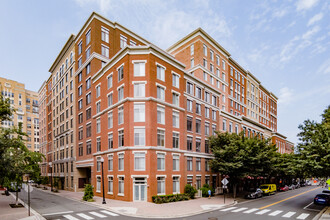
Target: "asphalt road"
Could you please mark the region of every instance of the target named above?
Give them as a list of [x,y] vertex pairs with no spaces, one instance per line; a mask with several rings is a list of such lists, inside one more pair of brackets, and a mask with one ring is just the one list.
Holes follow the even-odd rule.
[[[178,219],[183,220],[196,220],[207,219],[214,217],[219,220],[259,220],[270,219],[275,220],[279,219],[283,220],[288,219],[305,219],[311,220],[325,207],[314,205],[313,202],[314,195],[322,191],[322,188],[316,187],[304,187],[302,188],[285,192],[277,193],[271,196],[265,196],[259,199],[243,201],[233,206],[202,214]],[[86,204],[42,191],[34,189],[31,195],[31,207],[47,219],[85,220],[100,219],[138,219],[135,218],[119,215],[108,210],[101,209],[93,205]],[[27,194],[23,189],[19,196],[24,202],[27,202]]]
[[220,209],[220,210],[202,214],[187,218],[185,219],[193,220],[208,219],[214,217],[220,220],[258,220],[271,219],[273,220],[298,219],[312,220],[324,207],[324,206],[313,205],[313,199],[315,195],[323,190],[322,188],[312,186],[310,187],[303,187],[298,189],[285,192],[276,193],[275,195],[265,196],[262,198],[247,201],[239,203],[231,207]]

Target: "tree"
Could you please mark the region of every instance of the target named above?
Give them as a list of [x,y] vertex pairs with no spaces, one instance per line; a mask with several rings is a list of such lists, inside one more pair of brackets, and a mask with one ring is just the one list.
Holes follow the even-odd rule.
[[86,184],[85,186],[83,200],[86,201],[92,202],[93,200],[94,195],[93,190],[93,186],[89,184]]
[[329,175],[330,171],[330,107],[329,105],[322,115],[322,121],[319,123],[310,120],[306,120],[298,127],[301,131],[298,135],[300,143],[298,145],[298,152],[300,156],[303,169],[311,176],[326,177]]
[[258,137],[249,138],[245,137],[243,133],[238,134],[232,133],[223,133],[217,132],[216,136],[210,137],[210,145],[212,152],[214,155],[214,159],[210,161],[210,166],[212,170],[229,176],[232,184],[234,197],[236,197],[236,187],[239,180],[248,176],[254,177],[265,176],[270,176],[272,172],[272,166],[278,155],[276,151],[276,146],[270,143],[269,140],[263,140]]

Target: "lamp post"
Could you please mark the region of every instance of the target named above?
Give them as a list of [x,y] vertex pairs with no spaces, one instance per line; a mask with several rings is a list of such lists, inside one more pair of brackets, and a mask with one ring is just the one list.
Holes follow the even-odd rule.
[[52,183],[53,181],[53,179],[52,172],[53,174],[52,169],[52,162],[49,162],[49,166],[51,169],[51,191],[53,191]]
[[102,156],[100,162],[101,162],[102,174],[102,186],[103,196],[103,200],[102,204],[106,204],[105,198],[104,185],[104,173],[103,169],[104,171],[103,167],[104,159]]

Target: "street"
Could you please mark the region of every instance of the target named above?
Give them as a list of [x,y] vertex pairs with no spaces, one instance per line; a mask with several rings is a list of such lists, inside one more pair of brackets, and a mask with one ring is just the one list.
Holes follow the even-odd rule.
[[315,195],[323,190],[322,188],[311,186],[313,187],[305,187],[285,192],[278,192],[274,195],[270,196],[265,196],[259,199],[243,202],[231,207],[221,209],[217,211],[206,213],[189,218],[190,219],[207,219],[211,217],[215,217],[222,220],[230,219],[241,220],[246,220],[251,219],[255,220],[272,219],[312,219],[325,207],[323,206],[313,205],[313,199]]

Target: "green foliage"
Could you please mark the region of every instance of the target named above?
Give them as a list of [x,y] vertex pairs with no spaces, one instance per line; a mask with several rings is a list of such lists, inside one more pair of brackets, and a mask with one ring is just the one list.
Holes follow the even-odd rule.
[[195,197],[195,193],[196,195],[197,191],[194,187],[189,184],[187,184],[184,189],[184,193],[188,195],[190,197],[188,198],[194,199]]
[[326,177],[329,175],[330,171],[330,107],[329,105],[322,115],[322,120],[320,124],[314,121],[305,120],[302,125],[298,125],[301,131],[298,135],[300,142],[298,145],[298,152],[300,156],[300,161],[302,168],[306,174],[311,176]]
[[211,194],[213,197],[214,193],[214,189],[207,184],[204,184],[202,188],[199,189],[202,191],[202,197],[208,197],[209,196],[208,191],[211,190]]
[[92,201],[94,196],[93,187],[92,185],[88,184],[85,185],[83,200],[86,201]]
[[152,196],[152,202],[156,203],[157,204],[173,202],[181,201],[185,200],[189,200],[189,195],[185,194],[171,194],[167,195],[160,195]]

